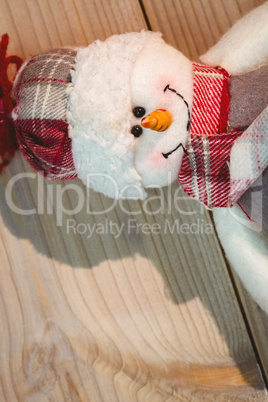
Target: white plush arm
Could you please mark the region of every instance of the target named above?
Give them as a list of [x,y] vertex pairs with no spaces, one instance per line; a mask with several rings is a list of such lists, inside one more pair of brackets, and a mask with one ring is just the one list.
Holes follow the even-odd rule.
[[214,210],[214,218],[220,240],[225,250],[226,255],[242,281],[245,287],[264,311],[268,312],[268,236],[255,224],[250,222],[237,205],[232,208],[220,208]]
[[[268,313],[268,234],[249,220],[236,204],[233,208],[222,208],[214,210],[215,223],[219,237],[228,259],[247,289],[259,305]],[[257,68],[268,63],[268,1],[261,6],[257,8],[236,23],[217,44],[201,57],[202,62],[209,65],[221,65],[231,74],[241,74]],[[232,149],[230,161],[231,191],[235,199],[237,195],[237,184],[242,185],[257,178],[260,171],[260,164],[267,167],[268,149],[268,118],[254,124],[264,124],[265,129],[252,126],[237,140]],[[256,127],[256,132],[263,133],[263,137],[254,135]]]

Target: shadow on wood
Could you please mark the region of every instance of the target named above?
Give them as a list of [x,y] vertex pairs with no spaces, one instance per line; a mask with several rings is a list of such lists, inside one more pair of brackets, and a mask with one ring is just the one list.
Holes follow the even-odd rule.
[[[213,227],[207,211],[180,191],[176,184],[164,191],[149,190],[149,202],[124,201],[113,206],[113,201],[93,192],[88,195],[86,189],[78,179],[70,182],[50,182],[33,172],[18,153],[1,177],[0,207],[4,225],[2,243],[7,258],[6,269],[16,290],[16,298],[21,307],[19,333],[24,329],[22,374],[30,389],[38,384],[42,390],[53,386],[55,379],[51,373],[60,371],[65,380],[75,363],[83,370],[89,370],[104,381],[116,377],[119,382],[114,389],[121,389],[127,380],[141,388],[149,386],[156,392],[159,386],[163,395],[178,394],[185,389],[208,393],[221,392],[231,398],[241,394],[261,397],[265,389]],[[7,296],[4,291],[3,304],[16,302],[7,295],[12,293],[6,280],[1,286],[6,287]],[[8,317],[9,331],[13,331],[12,318]],[[58,368],[51,371],[52,365]]]

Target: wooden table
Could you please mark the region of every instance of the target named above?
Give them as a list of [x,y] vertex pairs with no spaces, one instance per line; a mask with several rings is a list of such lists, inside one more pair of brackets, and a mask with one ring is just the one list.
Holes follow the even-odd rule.
[[[88,192],[78,179],[71,182],[50,182],[37,175],[18,153],[0,177],[1,230],[0,235],[1,274],[0,289],[0,357],[0,401],[14,402],[73,401],[119,402],[150,401],[268,401],[265,378],[268,374],[268,360],[267,343],[268,319],[246,292],[226,260],[214,230],[210,213],[180,192],[176,205],[177,186],[160,193],[151,189],[147,203],[125,201],[112,206],[112,201],[96,193]],[[53,47],[88,44],[97,38],[102,40],[112,34],[149,28],[162,31],[166,41],[175,46],[191,59],[196,60],[242,15],[263,2],[258,0],[0,0],[0,34],[8,32],[11,39],[9,54],[17,54],[25,58]],[[83,199],[82,208],[78,203],[78,197]]]

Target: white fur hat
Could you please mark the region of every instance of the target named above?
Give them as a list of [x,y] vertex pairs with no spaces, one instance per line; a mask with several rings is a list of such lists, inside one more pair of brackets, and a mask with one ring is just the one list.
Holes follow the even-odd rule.
[[89,187],[101,192],[112,198],[145,198],[146,194],[141,184],[141,178],[133,165],[135,140],[131,132],[133,120],[132,110],[134,106],[131,100],[131,78],[133,65],[142,50],[153,41],[162,41],[160,33],[155,33],[143,31],[139,33],[128,33],[121,35],[114,35],[103,42],[98,40],[87,47],[78,50],[75,67],[72,73],[72,82],[69,89],[69,99],[68,112],[69,132],[72,139],[72,147],[75,167],[79,178]]

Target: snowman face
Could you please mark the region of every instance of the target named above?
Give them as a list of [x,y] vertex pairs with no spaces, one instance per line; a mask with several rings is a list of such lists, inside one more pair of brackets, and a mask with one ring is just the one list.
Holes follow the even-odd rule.
[[[134,65],[131,83],[131,90],[134,114],[132,120],[133,128],[132,132],[136,137],[134,164],[142,179],[143,187],[159,187],[165,186],[177,179],[189,131],[193,94],[192,63],[177,50],[163,42],[152,42],[141,52]],[[172,119],[171,125],[164,131],[156,131],[149,128],[142,127],[142,118],[160,109],[166,110]]]

